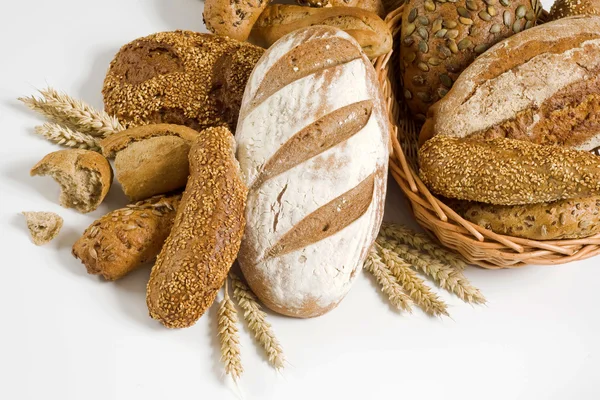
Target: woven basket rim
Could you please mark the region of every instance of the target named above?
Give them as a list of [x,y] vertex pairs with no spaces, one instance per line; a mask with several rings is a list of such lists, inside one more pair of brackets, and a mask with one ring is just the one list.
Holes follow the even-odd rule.
[[[399,102],[396,96],[401,81],[395,77],[396,69],[392,67],[393,50],[373,61],[382,90],[386,99],[391,127],[391,140],[393,149],[390,159],[390,172],[409,202],[417,222],[443,245],[458,252],[470,263],[490,269],[523,267],[528,264],[549,265],[563,264],[592,257],[600,253],[600,234],[582,239],[539,241],[497,234],[462,218],[427,189],[408,160],[403,146],[399,138],[408,136],[407,130],[417,130],[417,125],[410,117],[404,102]],[[387,15],[385,21],[392,32],[396,46],[401,27],[401,22],[404,5],[401,4]],[[542,17],[547,17],[545,10]]]

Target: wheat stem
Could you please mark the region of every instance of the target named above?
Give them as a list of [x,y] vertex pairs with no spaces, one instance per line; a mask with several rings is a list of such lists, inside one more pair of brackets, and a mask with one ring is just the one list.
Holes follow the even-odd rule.
[[381,288],[381,291],[388,297],[391,304],[397,309],[412,312],[411,303],[410,299],[403,291],[401,286],[394,277],[375,249],[376,248],[372,248],[369,253],[364,265],[365,270],[371,273],[376,279]]
[[401,259],[393,252],[378,245],[376,245],[378,251],[382,256],[391,273],[402,287],[404,291],[408,294],[415,304],[428,314],[436,316],[444,315],[449,316],[447,309],[447,305],[433,292],[417,274],[417,273],[410,268],[410,264]]
[[221,346],[222,361],[225,363],[225,372],[233,378],[236,383],[243,373],[243,368],[241,362],[239,336],[237,326],[238,319],[237,312],[228,292],[227,280],[226,280],[224,298],[219,306],[218,315],[218,334]]
[[402,259],[432,278],[440,287],[455,294],[465,302],[482,304],[486,302],[484,297],[478,289],[474,287],[462,273],[462,272],[448,265],[444,264],[438,260],[426,254],[421,253],[417,250],[393,240],[385,240],[380,237],[376,240],[379,245],[394,252]]
[[427,235],[416,232],[403,225],[390,223],[384,223],[381,228],[380,235],[393,239],[403,244],[406,244],[427,253],[432,256],[461,271],[465,269],[467,265],[460,255],[443,248],[431,240]]
[[255,338],[265,351],[267,355],[269,363],[275,368],[279,370],[284,368],[285,358],[282,348],[273,331],[271,326],[266,320],[266,314],[262,309],[255,296],[245,283],[234,273],[230,273],[233,289],[233,295],[244,312],[244,316],[249,328],[254,334]]
[[35,132],[40,135],[45,137],[51,141],[63,146],[84,149],[101,152],[98,142],[94,137],[70,129],[70,128],[53,123],[46,123],[43,125],[35,127]]

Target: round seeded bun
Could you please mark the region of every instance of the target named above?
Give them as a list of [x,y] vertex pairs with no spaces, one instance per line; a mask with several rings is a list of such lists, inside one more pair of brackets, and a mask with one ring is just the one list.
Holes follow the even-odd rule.
[[539,0],[461,0],[442,2],[431,0],[409,0],[405,7],[402,20],[400,69],[403,77],[404,97],[415,118],[419,120],[424,120],[431,105],[446,95],[462,71],[491,46],[516,33],[534,26],[542,7]]
[[580,15],[600,15],[600,0],[556,0],[550,11],[550,20],[555,20],[571,16]]
[[264,52],[261,48],[224,37],[187,31],[175,31],[154,34],[134,41],[122,47],[112,62],[104,83],[103,94],[106,111],[117,116],[126,127],[131,127],[153,123],[163,123],[183,125],[199,131],[211,126],[228,126],[233,129],[236,125],[240,104],[247,80],[255,64]]

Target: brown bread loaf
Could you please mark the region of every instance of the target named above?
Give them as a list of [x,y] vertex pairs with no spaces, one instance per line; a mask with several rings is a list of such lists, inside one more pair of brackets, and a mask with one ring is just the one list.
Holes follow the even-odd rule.
[[375,58],[390,51],[392,47],[392,37],[389,29],[382,19],[375,14],[358,8],[344,7],[313,8],[288,5],[275,4],[268,7],[261,15],[252,29],[251,40],[258,45],[268,48],[280,38],[285,35],[299,29],[315,25],[323,25],[335,27],[344,30],[358,41],[366,55],[371,59]]
[[170,328],[181,328],[193,325],[213,302],[218,291],[222,286],[237,255],[245,225],[244,210],[246,201],[247,189],[243,182],[234,153],[235,143],[231,133],[225,126],[203,130],[189,152],[190,168],[190,177],[179,206],[173,227],[152,270],[147,289],[147,303],[150,316]]
[[550,10],[549,17],[550,21],[577,15],[595,15],[600,16],[600,0],[556,0],[553,4]]
[[105,156],[110,158],[115,157],[115,167],[116,177],[126,195],[132,201],[142,200],[158,194],[164,194],[185,187],[189,174],[189,166],[188,155],[192,143],[200,134],[196,131],[181,125],[159,124],[152,124],[128,129],[112,135],[102,141],[100,145]]
[[113,281],[121,278],[142,265],[155,259],[162,247],[171,230],[181,195],[177,194],[166,196],[156,196],[150,199],[130,205],[125,208],[113,211],[94,222],[75,243],[71,253],[84,264],[89,274],[100,275],[108,280]]
[[487,140],[475,138],[459,138],[443,135],[438,135],[425,143],[418,152],[423,182],[434,192],[444,197],[502,205],[533,204],[596,195],[600,195],[600,157],[590,153],[557,146],[544,146],[524,141],[502,138]]
[[542,11],[540,0],[462,0],[443,2],[432,0],[409,0],[405,5],[402,22],[400,69],[403,77],[404,97],[414,116],[420,120],[424,120],[431,105],[445,96],[464,69],[491,46],[516,33],[534,26],[538,15]]
[[581,16],[563,19],[548,23],[511,37],[491,49],[479,58],[461,74],[450,93],[430,109],[429,117],[421,133],[421,143],[434,135],[447,135],[456,137],[513,138],[540,144],[557,144],[583,150],[592,150],[600,145],[600,17]]
[[158,123],[184,125],[199,131],[207,127],[226,125],[233,129],[236,124],[239,107],[247,79],[264,50],[256,46],[220,36],[184,31],[158,33],[136,40],[122,47],[112,62],[104,83],[103,93],[106,111],[116,116],[127,127]]
[[112,184],[113,176],[111,167],[107,159],[94,151],[79,149],[68,149],[54,152],[47,155],[30,170],[30,176],[52,176],[61,188],[60,203],[63,207],[75,209],[83,213],[88,213],[97,209],[108,193]]
[[358,8],[377,14],[380,18],[385,18],[386,14],[384,5],[381,0],[296,0],[300,6],[319,7],[333,6],[334,7],[347,7]]
[[350,289],[378,232],[383,214],[389,150],[389,125],[385,104],[373,67],[355,40],[345,32],[331,27],[317,26],[296,31],[282,38],[268,50],[251,75],[244,96],[236,137],[238,147],[237,154],[246,184],[250,189],[246,211],[247,227],[239,256],[241,269],[254,293],[272,310],[293,317],[313,317],[323,314],[336,307]]
[[507,235],[536,240],[551,240],[584,238],[600,233],[600,196],[582,198],[561,200],[554,202],[515,206],[503,206],[461,201],[449,201],[448,205],[467,220],[499,234]]
[[251,29],[257,19],[270,2],[269,0],[232,1],[230,0],[205,0],[203,15],[204,24],[208,30],[217,35],[226,36],[233,39],[241,41],[247,40]]

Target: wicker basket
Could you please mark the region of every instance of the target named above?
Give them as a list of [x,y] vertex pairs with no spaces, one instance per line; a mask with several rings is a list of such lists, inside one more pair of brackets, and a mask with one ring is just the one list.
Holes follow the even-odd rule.
[[[419,178],[417,172],[417,138],[420,127],[411,117],[404,102],[399,103],[396,96],[400,91],[401,80],[396,75],[398,71],[398,52],[393,51],[376,59],[374,63],[382,89],[387,100],[388,111],[392,125],[393,154],[390,159],[390,170],[391,174],[407,197],[417,221],[426,231],[436,237],[443,245],[460,253],[471,263],[486,268],[516,268],[531,264],[551,265],[586,259],[600,254],[600,234],[585,239],[571,240],[537,241],[501,235],[465,220],[431,193]],[[399,43],[402,14],[404,6],[400,4],[396,9],[390,12],[386,19],[394,37],[395,49]],[[547,17],[547,12],[542,18]]]

